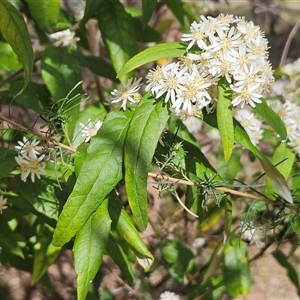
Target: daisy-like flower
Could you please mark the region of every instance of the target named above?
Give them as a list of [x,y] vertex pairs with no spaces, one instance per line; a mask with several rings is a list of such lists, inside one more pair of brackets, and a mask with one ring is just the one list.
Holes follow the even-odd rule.
[[248,134],[251,141],[254,145],[257,145],[262,138],[263,134],[262,123],[255,115],[255,114],[247,109],[239,109],[236,114],[235,117],[240,123],[244,128]]
[[165,102],[166,104],[170,99],[173,104],[176,99],[176,91],[181,88],[184,84],[189,82],[189,75],[185,73],[187,72],[188,68],[186,67],[181,68],[179,62],[175,62],[177,63],[172,63],[161,67],[163,73],[163,77],[161,81],[152,87],[151,91],[157,100],[159,98],[165,94]]
[[172,292],[166,291],[164,292],[160,295],[160,296],[159,300],[180,300],[180,296]]
[[35,180],[35,175],[39,180],[40,178],[40,173],[45,173],[45,164],[43,160],[45,156],[44,154],[39,157],[38,157],[34,154],[29,156],[21,155],[15,157],[16,161],[20,167],[21,173],[21,177],[22,181],[26,182],[28,176],[30,175],[33,183]]
[[121,102],[121,109],[126,110],[128,100],[131,104],[136,105],[140,99],[140,97],[139,90],[141,86],[140,82],[142,78],[137,79],[133,78],[130,78],[127,82],[125,86],[121,85],[117,85],[119,86],[111,92],[112,98],[111,104],[112,103],[117,103]]
[[240,105],[242,109],[248,103],[251,107],[255,107],[256,103],[261,103],[261,99],[263,95],[262,95],[258,89],[259,88],[259,84],[249,84],[247,85],[243,85],[238,87],[234,85],[230,85],[231,89],[235,92],[235,95],[233,99],[232,104],[234,106]]
[[81,128],[82,126],[81,135],[86,139],[83,141],[88,142],[89,142],[92,136],[95,136],[102,125],[104,123],[100,120],[98,120],[94,126],[91,120],[92,119],[88,119],[88,121],[86,124],[80,123]]
[[66,47],[70,45],[71,46],[76,49],[77,48],[77,44],[76,44],[80,39],[79,37],[75,37],[75,32],[70,30],[71,29],[67,29],[65,30],[53,33],[49,35],[50,40],[52,41],[54,46],[59,47]]
[[7,203],[7,199],[2,196],[4,195],[0,195],[0,214],[2,214],[2,211],[8,208]]
[[25,137],[23,137],[23,141],[18,141],[19,146],[15,146],[16,149],[20,151],[18,152],[22,155],[39,155],[43,148],[42,146],[38,146],[39,142],[34,139],[33,140],[29,140]]

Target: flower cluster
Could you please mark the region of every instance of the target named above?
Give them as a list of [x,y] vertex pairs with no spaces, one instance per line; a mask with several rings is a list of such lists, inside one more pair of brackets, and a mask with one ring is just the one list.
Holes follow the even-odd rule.
[[180,299],[179,295],[176,294],[172,292],[166,291],[164,292],[160,295],[160,296],[159,300],[180,300]]
[[281,118],[286,126],[287,130],[287,143],[294,151],[300,157],[300,106],[296,100],[300,98],[300,58],[294,62],[287,65],[282,68],[284,75],[281,79],[277,80],[271,87],[270,96],[274,99],[267,102],[275,111]]
[[21,172],[21,178],[25,183],[29,174],[33,183],[35,180],[35,176],[40,179],[40,173],[45,173],[45,164],[43,161],[45,154],[39,154],[43,150],[43,146],[38,146],[39,142],[34,139],[31,141],[24,137],[23,136],[23,141],[18,141],[19,145],[14,147],[19,151],[19,155],[15,158],[20,168]]
[[254,113],[247,109],[238,109],[236,113],[235,117],[240,123],[248,134],[250,139],[252,143],[256,146],[262,138],[263,136],[262,122],[258,119]]
[[268,92],[270,84],[274,81],[273,74],[268,57],[268,42],[260,28],[251,22],[247,22],[244,18],[221,14],[215,18],[202,16],[199,23],[193,22],[190,28],[191,32],[183,35],[181,40],[188,43],[187,48],[188,54],[177,62],[173,62],[164,66],[159,66],[151,70],[146,77],[147,81],[146,91],[150,90],[157,99],[164,95],[165,102],[170,101],[173,112],[184,118],[197,114],[205,107],[210,113],[217,104],[217,94],[216,87],[221,78],[225,77],[233,93],[232,105],[243,107],[247,104],[253,107],[259,102],[264,93]]
[[65,47],[70,46],[76,49],[77,47],[77,43],[80,39],[79,37],[75,37],[75,32],[70,30],[71,29],[68,29],[61,31],[50,34],[49,37],[55,47]]

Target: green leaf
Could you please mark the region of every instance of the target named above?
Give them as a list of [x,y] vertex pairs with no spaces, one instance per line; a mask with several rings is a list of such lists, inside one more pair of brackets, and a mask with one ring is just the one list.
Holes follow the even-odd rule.
[[73,249],[75,270],[77,274],[77,294],[78,300],[85,300],[88,292],[90,284],[96,275],[100,267],[110,231],[111,220],[108,211],[108,201],[106,198],[102,203],[98,209],[93,213],[81,229],[81,230],[77,232]]
[[148,26],[147,25],[144,27],[141,20],[136,18],[134,18],[134,23],[136,35],[136,40],[141,43],[145,43],[156,42],[162,39],[162,38],[159,32]]
[[1,226],[0,235],[0,246],[7,249],[10,252],[22,258],[24,258],[24,257],[23,253],[18,244],[17,236],[15,232],[13,231],[12,230],[8,224],[7,220],[2,216],[4,215],[0,215],[0,228]]
[[16,157],[18,153],[16,150],[7,148],[5,147],[0,147],[0,179],[4,177],[4,176],[12,171],[17,165],[15,158]]
[[223,254],[223,276],[225,284],[227,291],[231,297],[236,297],[239,295],[247,296],[250,290],[251,285],[251,281],[250,266],[249,266],[247,249],[244,242],[240,240],[235,236],[231,236],[229,243],[226,244]]
[[[125,10],[122,4],[117,0],[105,1],[107,0],[102,0],[97,11],[98,23],[102,38],[112,63],[117,73],[129,59],[137,53],[137,48],[133,18]],[[123,84],[134,74],[129,74],[125,76],[119,77]]]
[[184,26],[184,15],[183,4],[181,0],[162,0],[162,2],[164,2],[172,12],[181,25],[182,26]]
[[[293,203],[293,201],[290,190],[283,176],[261,152],[252,144],[248,135],[244,129],[239,123],[239,122],[234,119],[234,133],[235,141],[253,153],[259,160],[268,177],[270,178],[274,186],[280,195],[288,202]],[[204,121],[213,127],[217,128],[216,119],[215,113],[207,114],[204,110]]]
[[131,265],[128,258],[120,246],[113,237],[114,236],[110,235],[107,244],[107,252],[108,254],[112,259],[119,267],[122,273],[125,277],[129,285],[132,285],[134,277],[133,276],[133,271]]
[[29,33],[25,22],[20,12],[11,4],[6,0],[0,0],[0,30],[4,38],[10,45],[13,50],[17,55],[23,67],[25,76],[25,81],[23,87],[17,94],[17,95],[23,92],[29,82],[32,71],[34,59],[34,54]]
[[296,288],[297,290],[298,295],[300,296],[300,288],[298,272],[297,271],[288,260],[288,259],[284,254],[283,252],[278,249],[274,252],[274,254],[273,255],[280,265],[286,269],[287,273],[289,278]]
[[[284,143],[280,143],[278,147],[276,148],[271,161],[273,165],[275,165],[277,170],[283,175],[286,180],[288,179],[291,173],[296,156],[293,150],[290,148]],[[270,197],[272,196],[275,191],[272,182],[268,179],[267,178],[265,190],[265,194]]]
[[142,13],[143,17],[142,20],[143,24],[143,28],[145,28],[149,21],[154,11],[157,4],[157,0],[142,0]]
[[232,92],[226,79],[224,77],[220,79],[218,86],[218,93],[217,116],[217,121],[223,148],[224,158],[227,162],[230,158],[232,153],[234,142],[234,132],[233,123],[231,99],[232,97]]
[[84,15],[81,21],[80,22],[80,30],[82,30],[85,26],[86,22],[91,18],[95,18],[99,7],[103,0],[86,0],[85,3],[85,8]]
[[117,75],[118,79],[125,74],[141,66],[146,64],[160,59],[167,58],[180,57],[186,53],[186,44],[179,42],[170,42],[156,45],[152,47],[148,48],[141,52],[136,55],[127,62],[119,72]]
[[118,199],[111,197],[109,200],[109,212],[112,222],[112,229],[116,231],[121,238],[124,239],[136,256],[140,264],[144,267],[145,271],[148,271],[152,264],[154,260],[153,256],[144,243],[134,225],[131,219],[128,214],[123,207]]
[[92,56],[84,55],[83,54],[79,52],[75,52],[74,55],[75,57],[78,61],[81,67],[87,68],[92,72],[100,76],[108,78],[115,82],[119,82],[116,78],[116,73],[111,64],[109,63],[101,57]]
[[16,71],[21,68],[21,64],[19,60],[18,61],[18,57],[12,49],[10,45],[8,43],[4,42],[0,42],[0,58],[1,56],[0,67],[2,71],[5,71],[12,72]]
[[142,99],[136,109],[130,123],[125,142],[124,162],[125,170],[125,180],[127,195],[130,207],[135,218],[139,226],[142,230],[146,229],[148,221],[147,198],[147,181],[148,173],[157,143],[166,124],[169,117],[168,110],[162,101],[158,103],[154,104],[153,98],[148,92]]
[[29,8],[31,14],[33,18],[37,24],[40,28],[48,33],[51,33],[55,31],[56,25],[57,24],[60,10],[60,0],[38,0],[40,1],[32,0],[25,0]]
[[59,218],[54,234],[53,244],[57,246],[61,246],[68,242],[82,227],[89,218],[93,212],[97,210],[105,198],[122,178],[123,146],[124,141],[131,115],[129,111],[124,112],[120,111],[114,111],[109,113],[97,135],[93,137],[76,183],[74,189],[68,199]]
[[273,128],[276,133],[280,135],[281,140],[285,140],[287,136],[287,131],[286,127],[284,123],[278,114],[268,105],[264,99],[262,99],[262,103],[256,105],[254,109],[257,114],[266,121],[267,124]]
[[52,231],[50,231],[48,227],[42,225],[37,235],[37,239],[34,248],[34,253],[33,260],[34,258],[31,280],[32,285],[40,281],[40,280],[47,271],[50,266],[54,263],[60,252],[61,248],[59,247],[55,247],[51,244],[52,238]]
[[84,143],[82,144],[76,148],[75,158],[74,159],[75,173],[77,177],[80,173],[81,168],[84,161],[86,157],[87,153],[88,145],[87,143]]
[[42,77],[53,98],[55,103],[61,108],[57,114],[64,115],[67,121],[65,131],[67,137],[71,142],[73,135],[76,122],[79,111],[79,105],[81,101],[81,97],[74,98],[72,101],[72,108],[65,113],[63,107],[67,105],[73,97],[81,92],[81,88],[77,85],[81,82],[81,70],[78,62],[73,55],[70,49],[64,48],[51,47],[46,49],[42,58]]

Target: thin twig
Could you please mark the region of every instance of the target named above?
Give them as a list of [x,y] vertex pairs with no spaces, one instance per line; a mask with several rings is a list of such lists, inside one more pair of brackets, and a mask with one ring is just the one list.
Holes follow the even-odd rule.
[[300,17],[298,20],[291,31],[287,40],[285,44],[285,45],[281,58],[280,62],[279,67],[281,67],[286,63],[286,59],[289,48],[292,41],[297,31],[300,26]]
[[175,196],[180,205],[182,206],[184,210],[185,210],[190,214],[195,217],[197,218],[199,217],[195,214],[185,206],[185,205],[181,200],[176,192],[175,191]]

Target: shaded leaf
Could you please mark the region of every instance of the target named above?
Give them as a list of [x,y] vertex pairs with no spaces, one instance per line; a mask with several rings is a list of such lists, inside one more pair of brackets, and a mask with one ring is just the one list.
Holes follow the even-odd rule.
[[186,44],[179,42],[170,42],[156,45],[152,47],[146,49],[136,55],[127,62],[122,68],[117,75],[118,78],[131,71],[141,66],[146,64],[160,59],[167,58],[179,57],[186,53]]
[[133,271],[131,265],[131,264],[128,259],[128,258],[120,246],[115,240],[112,235],[110,235],[107,244],[107,253],[118,266],[125,277],[129,285],[133,285]]
[[53,244],[58,246],[63,245],[71,239],[82,227],[92,214],[101,204],[105,198],[122,178],[123,145],[128,124],[130,120],[130,112],[113,111],[109,113],[97,135],[93,137],[76,183],[74,188],[66,203],[60,216],[54,233]]
[[288,259],[284,254],[283,252],[278,249],[273,254],[274,257],[282,267],[286,269],[288,277],[296,288],[297,290],[298,295],[300,296],[300,288],[298,272],[297,271],[288,260]]
[[128,129],[125,141],[124,163],[125,169],[125,181],[128,200],[133,214],[138,224],[142,230],[146,229],[148,221],[147,198],[147,181],[148,173],[157,143],[166,125],[169,115],[167,107],[161,102],[155,104],[149,92],[141,100],[134,113]]
[[15,158],[16,157],[18,153],[16,150],[7,148],[8,147],[0,147],[0,178],[4,177],[4,176],[12,171],[17,165]]
[[77,232],[73,249],[75,270],[77,274],[77,296],[79,300],[85,300],[88,292],[90,284],[96,275],[100,267],[105,250],[110,231],[111,220],[108,211],[108,201],[106,198],[102,203],[98,209],[93,213],[84,225],[81,230]]
[[280,135],[281,140],[285,140],[287,136],[287,131],[286,127],[284,123],[280,117],[266,102],[266,100],[262,99],[262,103],[256,105],[254,109],[257,114],[262,118],[264,119],[267,124],[273,128],[276,133]]
[[24,257],[23,253],[18,244],[17,235],[12,230],[8,224],[7,220],[2,216],[4,215],[0,215],[0,228],[1,226],[0,235],[0,243],[1,247],[6,248],[10,252],[22,258],[24,258]]
[[162,2],[164,2],[172,12],[181,25],[182,26],[184,26],[184,17],[183,2],[180,0],[162,0]]
[[32,285],[40,281],[40,280],[45,274],[50,266],[54,263],[60,252],[61,248],[59,247],[55,247],[51,244],[52,238],[52,233],[47,226],[41,226],[40,230],[37,235],[37,239],[34,248],[34,258],[33,267],[31,279],[31,283]]
[[143,19],[142,17],[143,27],[145,28],[149,21],[154,11],[157,4],[157,0],[142,0],[142,11]]
[[154,260],[153,256],[146,246],[144,242],[141,238],[130,217],[121,204],[119,200],[112,197],[109,201],[109,212],[112,222],[112,229],[116,231],[121,238],[124,239],[136,256],[138,260],[143,260],[144,265],[142,265],[146,271],[148,271]]
[[159,32],[148,26],[143,27],[142,21],[136,18],[134,18],[134,23],[136,35],[136,40],[141,43],[145,43],[156,42],[162,39],[162,37]]
[[[97,10],[98,23],[102,38],[112,63],[116,72],[119,72],[120,70],[127,61],[137,53],[137,46],[136,42],[134,24],[132,16],[126,12],[122,4],[117,0],[106,1],[102,0]],[[119,77],[123,84],[134,74],[129,74],[125,76]]]
[[23,92],[29,82],[32,71],[34,59],[34,54],[29,33],[25,22],[20,12],[10,3],[6,0],[0,0],[0,30],[4,38],[10,45],[13,50],[17,55],[23,67],[25,76],[25,81],[23,87],[17,94],[17,95]]

